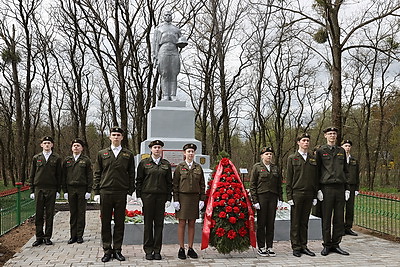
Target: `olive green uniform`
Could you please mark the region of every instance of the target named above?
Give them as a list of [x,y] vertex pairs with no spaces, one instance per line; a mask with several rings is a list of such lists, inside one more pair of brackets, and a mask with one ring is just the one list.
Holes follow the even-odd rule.
[[349,177],[348,182],[350,190],[350,197],[346,203],[345,206],[345,230],[349,230],[353,227],[354,213],[354,211],[355,191],[359,191],[359,183],[360,185],[359,176],[359,165],[358,161],[354,157],[350,156],[349,162],[347,165],[349,173]]
[[164,221],[165,202],[172,200],[172,173],[171,166],[168,160],[160,159],[159,164],[156,164],[151,157],[150,157],[140,162],[137,169],[136,192],[137,197],[141,198],[143,202],[144,224],[144,235],[143,248],[146,254],[152,254],[153,252],[156,254],[160,253],[162,245],[162,236]]
[[[36,215],[35,217],[36,235],[36,239],[49,239],[52,237],[54,213],[55,207],[56,193],[61,191],[61,185],[62,181],[61,172],[61,157],[53,151],[46,162],[46,160],[42,152],[33,157],[30,175],[30,184],[31,192],[35,194]],[[43,233],[44,217],[45,219],[45,230]]]
[[259,248],[264,248],[266,244],[268,248],[272,248],[274,235],[274,226],[276,214],[277,201],[282,199],[282,179],[277,166],[270,164],[270,172],[262,161],[253,166],[250,179],[250,191],[253,203],[260,203],[260,208],[257,212],[257,243]]
[[[126,198],[127,194],[132,194],[135,190],[135,166],[133,153],[123,147],[116,158],[110,146],[98,152],[96,163],[94,169],[94,177],[93,190],[95,195],[100,194],[101,220],[102,225],[101,230],[103,248],[106,254],[110,254],[116,252],[121,252],[121,248],[124,234],[124,227],[126,203]],[[113,216],[114,218],[114,234],[111,233],[111,222]]]
[[186,162],[179,163],[174,172],[173,183],[173,193],[174,201],[180,203],[180,210],[176,212],[176,217],[180,219],[195,219],[199,218],[199,206],[198,204],[200,200],[205,201],[205,186],[204,175],[203,170],[200,164],[193,162],[190,169]]
[[[345,152],[343,148],[335,146],[322,145],[316,152],[318,166],[319,188],[323,194],[323,201],[321,202],[322,210],[322,224],[323,246],[329,248],[338,248],[344,233],[344,216],[345,194],[345,190],[349,189],[347,182],[348,171]],[[333,231],[332,228],[331,223],[333,223]]]
[[68,156],[64,159],[62,167],[63,189],[64,193],[68,193],[68,200],[70,212],[70,234],[71,238],[83,237],[85,225],[85,218],[87,202],[85,198],[85,192],[92,192],[93,178],[92,165],[88,156],[80,155],[75,162],[74,156]]
[[309,217],[312,206],[313,199],[316,198],[318,181],[317,172],[317,163],[315,157],[308,152],[306,161],[298,151],[288,157],[287,166],[286,188],[288,200],[293,200],[294,204],[291,207],[290,233],[291,245],[293,250],[301,250],[307,248],[308,232],[308,227]]

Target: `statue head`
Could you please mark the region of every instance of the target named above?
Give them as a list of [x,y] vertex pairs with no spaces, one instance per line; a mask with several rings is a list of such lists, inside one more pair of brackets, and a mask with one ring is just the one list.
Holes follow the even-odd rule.
[[164,18],[165,22],[169,22],[168,23],[172,21],[172,12],[170,11],[165,11],[164,14]]

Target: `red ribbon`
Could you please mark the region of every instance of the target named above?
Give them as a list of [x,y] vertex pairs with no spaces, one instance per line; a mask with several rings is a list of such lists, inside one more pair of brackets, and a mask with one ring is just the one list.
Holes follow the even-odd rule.
[[[220,180],[224,167],[220,162],[218,166],[211,186],[205,214],[202,235],[201,251],[202,250],[208,247],[213,209],[214,198],[213,195],[216,189],[217,189],[217,185]],[[229,159],[229,163],[236,176],[239,180],[241,185],[242,192],[245,197],[249,215],[248,222],[249,220],[249,232],[250,242],[251,246],[256,247],[256,238],[254,220],[254,213],[252,207],[251,202],[249,198],[235,166],[234,166]]]

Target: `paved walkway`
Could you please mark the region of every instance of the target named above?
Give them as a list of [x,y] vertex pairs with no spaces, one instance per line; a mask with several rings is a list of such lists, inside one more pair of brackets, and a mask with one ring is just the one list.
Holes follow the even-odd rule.
[[350,252],[351,256],[343,256],[332,253],[325,257],[319,254],[322,248],[321,241],[309,241],[309,248],[317,253],[316,257],[303,256],[299,258],[293,256],[290,247],[290,241],[281,241],[274,243],[274,249],[277,254],[277,257],[260,257],[256,255],[255,250],[251,249],[243,253],[233,253],[229,255],[218,254],[212,247],[200,252],[200,244],[195,244],[195,249],[199,254],[199,259],[178,260],[177,255],[178,245],[164,245],[161,253],[164,258],[160,261],[145,261],[142,245],[124,245],[122,251],[126,259],[125,263],[114,260],[104,264],[101,261],[103,251],[100,245],[100,226],[99,211],[87,211],[87,224],[84,237],[84,243],[68,245],[69,233],[69,211],[63,211],[56,214],[55,218],[53,239],[54,245],[50,246],[42,245],[38,247],[31,247],[36,237],[32,237],[28,243],[24,245],[20,252],[7,262],[4,266],[55,266],[59,267],[66,266],[148,266],[152,265],[167,266],[213,266],[217,267],[230,266],[355,266],[399,266],[400,258],[400,244],[360,233],[358,237],[344,236],[341,247]]

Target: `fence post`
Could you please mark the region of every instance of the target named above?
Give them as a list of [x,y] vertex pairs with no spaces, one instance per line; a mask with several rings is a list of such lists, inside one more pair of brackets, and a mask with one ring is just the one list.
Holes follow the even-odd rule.
[[22,183],[20,182],[16,182],[18,183],[15,183],[18,190],[17,193],[17,197],[16,202],[17,210],[16,219],[17,225],[20,225],[21,223],[21,189]]

